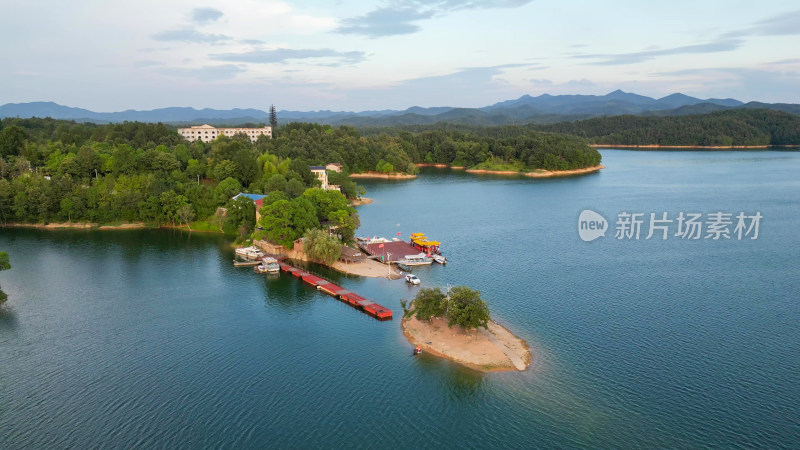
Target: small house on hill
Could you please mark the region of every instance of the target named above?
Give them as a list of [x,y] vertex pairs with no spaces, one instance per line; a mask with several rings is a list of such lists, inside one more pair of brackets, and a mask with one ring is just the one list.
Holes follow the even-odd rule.
[[337,172],[341,172],[341,164],[337,163],[331,163],[325,166],[311,166],[309,167],[311,171],[317,178],[321,184],[321,189],[326,190],[340,190],[339,186],[329,184],[328,177],[328,169]]

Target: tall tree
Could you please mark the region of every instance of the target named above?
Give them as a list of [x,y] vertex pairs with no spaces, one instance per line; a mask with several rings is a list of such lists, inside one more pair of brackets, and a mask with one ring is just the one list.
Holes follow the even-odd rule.
[[275,131],[277,127],[277,116],[276,109],[274,105],[271,105],[269,109],[269,120],[273,135],[274,135]]
[[319,229],[308,229],[303,236],[303,248],[307,255],[312,259],[327,264],[331,264],[337,260],[341,254],[341,242],[335,237],[330,235],[324,231]]

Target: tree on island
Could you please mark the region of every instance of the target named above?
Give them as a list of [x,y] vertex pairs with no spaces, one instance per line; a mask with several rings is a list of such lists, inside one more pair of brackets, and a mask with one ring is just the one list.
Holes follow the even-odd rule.
[[408,315],[416,315],[419,320],[430,320],[435,317],[447,318],[449,328],[456,324],[466,331],[480,327],[487,328],[490,315],[488,305],[480,298],[480,292],[465,286],[452,287],[446,295],[440,288],[424,288],[419,291],[413,302],[413,310],[407,312]]
[[[0,271],[11,269],[9,255],[5,252],[0,251]],[[0,288],[0,303],[5,302],[7,298],[7,294],[5,294]]]
[[449,326],[458,325],[467,330],[480,327],[488,329],[488,323],[490,316],[488,306],[480,297],[480,292],[469,288],[465,286],[458,286],[450,289],[447,314]]
[[414,300],[414,308],[417,318],[421,320],[429,320],[434,317],[444,317],[446,313],[448,300],[446,295],[439,286],[434,288],[421,288]]

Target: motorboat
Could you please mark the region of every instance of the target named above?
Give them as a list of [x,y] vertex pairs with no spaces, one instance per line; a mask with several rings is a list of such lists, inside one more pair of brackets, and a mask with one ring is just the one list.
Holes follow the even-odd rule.
[[411,274],[407,274],[405,277],[405,281],[413,285],[419,285],[420,283],[420,279],[415,275]]
[[251,260],[258,260],[264,257],[264,253],[261,250],[254,246],[249,247],[237,248],[234,253],[241,258]]
[[405,255],[403,259],[398,260],[397,263],[402,264],[407,266],[430,265],[433,261],[431,258],[427,257],[425,253],[420,253],[416,255]]
[[448,263],[446,257],[443,256],[438,254],[435,254],[430,257],[433,259],[434,262],[445,265],[444,264]]
[[260,265],[256,266],[254,270],[257,273],[280,273],[280,267],[276,259],[271,257],[264,257]]
[[386,243],[391,242],[390,240],[382,237],[374,236],[376,237],[357,237],[356,239],[358,243],[366,245],[380,243]]

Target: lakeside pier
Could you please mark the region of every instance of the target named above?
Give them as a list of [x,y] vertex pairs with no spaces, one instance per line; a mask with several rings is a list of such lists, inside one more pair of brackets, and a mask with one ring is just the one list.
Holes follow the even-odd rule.
[[347,290],[325,279],[289,265],[283,262],[279,262],[281,271],[288,273],[323,292],[336,298],[380,320],[391,320],[393,316],[392,310]]

